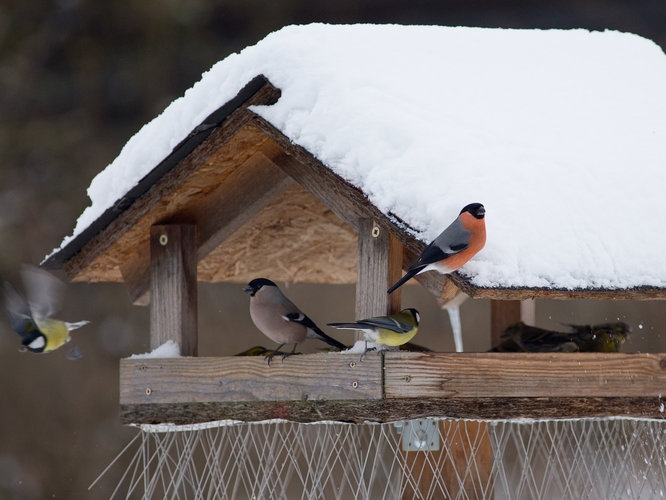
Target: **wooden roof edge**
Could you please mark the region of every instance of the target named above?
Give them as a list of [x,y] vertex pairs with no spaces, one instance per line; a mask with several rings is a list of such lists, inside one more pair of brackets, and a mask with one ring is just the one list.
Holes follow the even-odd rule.
[[575,289],[537,287],[533,288],[525,287],[480,287],[471,284],[467,278],[455,272],[456,285],[463,291],[474,298],[484,298],[498,300],[523,300],[540,299],[573,300],[589,299],[594,300],[666,300],[666,288],[650,286],[641,286],[629,288],[573,288]]
[[269,105],[275,103],[280,96],[280,90],[272,85],[264,75],[258,75],[245,85],[234,97],[208,116],[202,123],[191,131],[186,138],[173,148],[172,152],[145,176],[121,198],[105,211],[91,224],[64,246],[47,257],[39,266],[48,269],[62,269],[65,263],[80,251],[115,219],[151,188],[154,184],[194,150],[205,141],[215,128],[219,127],[234,111],[242,107],[263,89],[268,87],[267,97],[259,103],[251,103]]

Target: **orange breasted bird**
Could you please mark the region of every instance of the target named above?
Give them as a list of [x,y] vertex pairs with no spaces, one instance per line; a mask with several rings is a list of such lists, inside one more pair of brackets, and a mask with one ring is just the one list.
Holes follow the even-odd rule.
[[416,261],[410,265],[405,275],[386,292],[391,293],[417,274],[431,270],[435,270],[442,274],[448,274],[458,269],[466,263],[484,247],[486,239],[485,220],[485,207],[479,203],[473,203],[464,207],[457,218],[433,241],[427,246]]

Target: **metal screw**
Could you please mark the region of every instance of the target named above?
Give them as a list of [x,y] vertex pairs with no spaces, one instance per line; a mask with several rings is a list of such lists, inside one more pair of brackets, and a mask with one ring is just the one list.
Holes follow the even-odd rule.
[[146,392],[145,390],[146,395],[150,396],[152,392],[151,388],[146,388]]
[[166,234],[162,234],[159,238],[159,242],[162,246],[166,246],[168,241],[168,238]]
[[352,388],[356,388],[358,387],[358,383],[357,381],[353,381],[351,385],[352,385]]
[[379,227],[375,226],[374,226],[372,230],[371,234],[373,238],[377,238],[379,236],[380,232],[380,231]]
[[141,371],[144,372],[146,371],[146,366],[144,365],[143,364],[140,368]]
[[405,377],[405,381],[408,382],[410,382],[412,378],[410,375],[406,375]]
[[356,364],[354,361],[351,361],[349,364],[350,367],[353,368],[357,365]]

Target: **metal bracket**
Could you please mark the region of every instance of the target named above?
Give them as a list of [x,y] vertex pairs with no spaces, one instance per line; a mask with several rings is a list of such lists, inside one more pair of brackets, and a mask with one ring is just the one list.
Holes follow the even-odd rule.
[[417,419],[413,420],[393,423],[398,433],[402,435],[402,451],[436,451],[440,450],[440,435],[439,431],[438,420],[430,419]]

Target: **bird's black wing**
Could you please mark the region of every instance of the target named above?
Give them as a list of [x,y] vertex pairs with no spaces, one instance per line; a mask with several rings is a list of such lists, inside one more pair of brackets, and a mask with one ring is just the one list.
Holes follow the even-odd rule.
[[301,324],[308,329],[307,338],[315,338],[323,341],[341,350],[346,350],[348,347],[325,334],[311,319],[301,312],[291,312],[293,313],[288,313],[284,316],[287,320]]
[[375,317],[352,323],[329,323],[328,326],[344,329],[350,329],[367,330],[381,328],[389,330],[398,333],[405,333],[410,331],[415,327],[412,325],[406,324],[389,317]]
[[29,306],[26,300],[7,282],[4,283],[4,300],[10,324],[13,330],[23,337],[33,330],[38,330],[33,320]]

